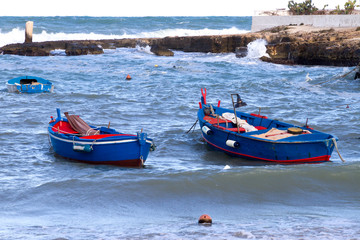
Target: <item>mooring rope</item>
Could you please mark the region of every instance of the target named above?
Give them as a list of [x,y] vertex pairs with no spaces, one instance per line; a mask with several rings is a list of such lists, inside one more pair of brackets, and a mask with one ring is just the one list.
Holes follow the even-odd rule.
[[100,132],[100,130],[98,130],[95,128],[89,128],[87,131],[85,136],[89,136],[92,130],[96,130],[96,132],[92,135],[98,135]]
[[50,147],[51,149],[52,145],[50,137],[50,134],[48,134],[49,147]]
[[314,86],[320,85],[324,83],[326,83],[330,81],[346,77],[348,75],[354,71],[357,70],[357,67],[356,67],[347,73],[337,77],[334,77],[328,80],[321,82],[317,84],[314,84]]
[[337,142],[336,144],[336,139],[334,138],[332,138],[333,142],[339,156],[342,161],[342,162],[346,162],[345,161],[342,157],[338,149]]
[[356,104],[356,103],[360,103],[360,101],[356,101],[358,102],[347,103],[349,104],[344,104],[336,106],[337,107],[341,107],[346,106],[346,108],[349,108],[349,105]]
[[97,139],[94,139],[94,140],[91,145],[90,148],[91,146],[91,150],[93,150],[93,146],[95,143]]
[[194,128],[193,132],[195,129],[196,125],[198,121],[198,117],[197,119],[193,125],[191,127],[186,133],[189,133],[191,130],[192,129]]

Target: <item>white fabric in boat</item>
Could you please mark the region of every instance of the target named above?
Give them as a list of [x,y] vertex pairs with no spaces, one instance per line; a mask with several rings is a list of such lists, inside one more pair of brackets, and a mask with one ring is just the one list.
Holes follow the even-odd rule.
[[246,120],[240,119],[241,118],[237,117],[237,122],[234,113],[227,112],[222,114],[222,117],[228,120],[229,120],[235,124],[236,124],[240,127],[245,129],[246,132],[258,131],[255,127],[247,123]]

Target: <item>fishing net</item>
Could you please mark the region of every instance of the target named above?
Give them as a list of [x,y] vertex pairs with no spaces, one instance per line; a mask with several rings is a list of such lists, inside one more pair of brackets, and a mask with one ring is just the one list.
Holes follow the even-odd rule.
[[82,119],[78,116],[74,115],[69,115],[68,112],[66,112],[64,113],[69,123],[73,129],[81,134],[82,136],[97,135],[99,134],[99,131],[92,128]]

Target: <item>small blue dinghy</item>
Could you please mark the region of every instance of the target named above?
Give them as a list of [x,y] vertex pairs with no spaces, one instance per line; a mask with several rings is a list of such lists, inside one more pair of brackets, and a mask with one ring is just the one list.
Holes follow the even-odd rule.
[[7,83],[7,87],[9,92],[24,93],[37,93],[48,92],[52,92],[54,88],[53,84],[49,81],[45,79],[39,77],[31,76],[23,76],[15,78],[14,78],[8,81]]
[[96,127],[89,125],[77,115],[70,115],[65,111],[66,118],[61,118],[60,109],[57,109],[57,118],[53,119],[49,122],[48,131],[52,147],[57,154],[66,158],[82,162],[96,164],[103,164],[133,167],[139,167],[143,166],[151,150],[155,150],[155,146],[152,139],[148,138],[146,133],[142,132],[135,134],[123,134],[109,127]]

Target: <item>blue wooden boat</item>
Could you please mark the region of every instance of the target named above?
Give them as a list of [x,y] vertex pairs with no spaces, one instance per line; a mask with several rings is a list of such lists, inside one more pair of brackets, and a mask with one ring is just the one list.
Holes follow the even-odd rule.
[[[259,114],[252,114],[236,111],[237,107],[245,105],[238,94],[231,94],[233,106],[233,109],[220,108],[220,100],[217,107],[206,102],[206,90],[201,89],[202,93],[202,97],[199,103],[198,118],[202,136],[206,143],[212,148],[226,153],[230,155],[246,159],[267,161],[281,163],[309,163],[329,161],[335,146],[337,150],[337,138],[331,134],[320,132],[308,127],[307,125],[302,127],[272,119],[266,117]],[[235,96],[238,99],[234,100]]]
[[37,93],[48,92],[52,92],[54,88],[53,84],[49,81],[45,79],[39,77],[31,76],[23,76],[15,78],[14,78],[8,81],[7,83],[7,87],[9,92],[26,93]]
[[63,157],[87,163],[100,164],[105,164],[132,167],[140,167],[144,165],[150,151],[156,149],[152,139],[148,138],[146,133],[140,132],[136,134],[123,134],[109,127],[96,127],[87,125],[79,116],[71,115],[65,112],[65,118],[61,118],[60,109],[57,109],[57,118],[54,120],[52,116],[48,127],[48,131],[51,143],[55,153]]

